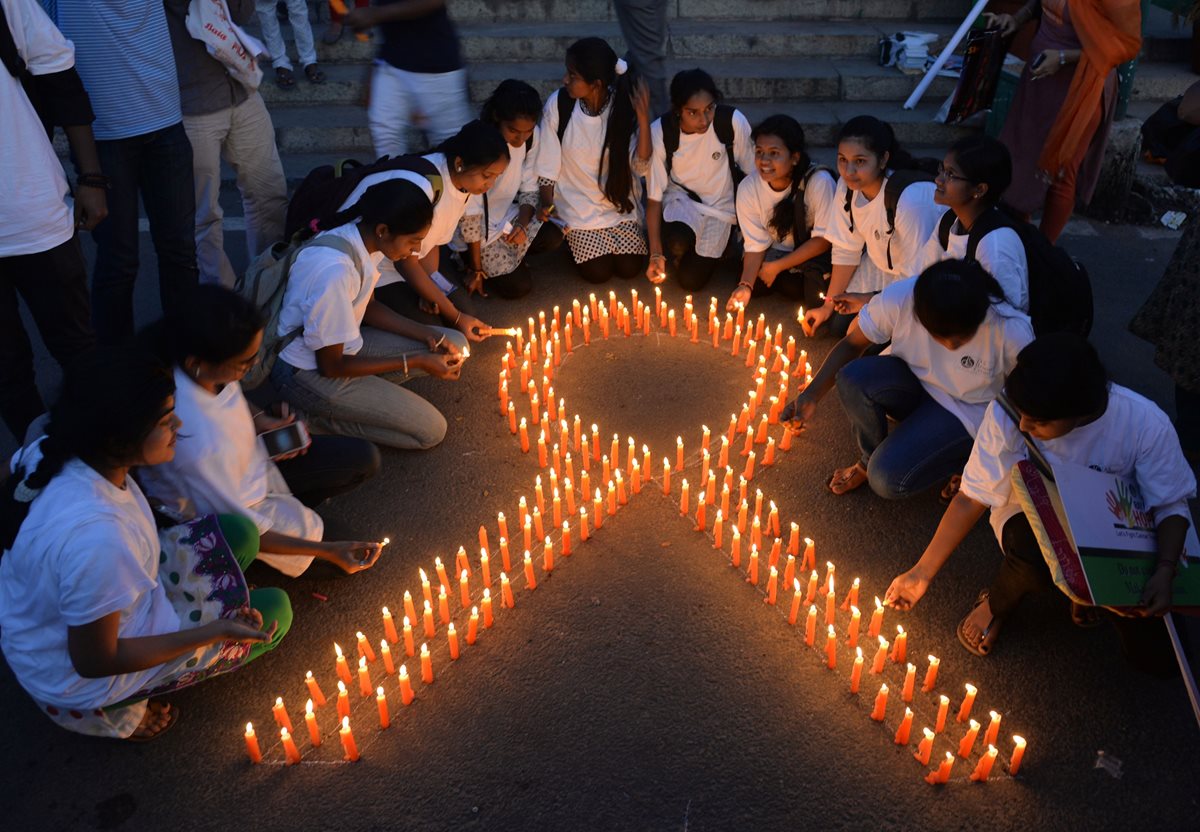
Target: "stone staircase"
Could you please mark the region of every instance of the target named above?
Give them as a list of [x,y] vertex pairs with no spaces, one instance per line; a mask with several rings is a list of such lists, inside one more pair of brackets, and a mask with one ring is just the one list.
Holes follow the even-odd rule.
[[[892,122],[901,142],[914,147],[943,148],[964,130],[935,123],[931,117],[954,88],[954,79],[938,78],[916,110],[906,111],[900,106],[921,78],[878,66],[874,59],[878,38],[905,29],[937,33],[936,49],[943,45],[971,4],[966,0],[748,0],[671,0],[669,72],[698,65],[711,72],[729,102],[741,108],[753,123],[774,112],[785,112],[799,119],[813,148],[828,148],[841,122],[865,111]],[[545,95],[559,86],[565,47],[583,34],[604,37],[621,54],[625,47],[609,0],[449,0],[450,13],[457,24],[469,73],[469,96],[476,107],[501,80],[511,77],[529,81]],[[295,182],[314,166],[341,156],[372,157],[372,149],[363,102],[375,45],[346,36],[332,47],[318,43],[325,24],[314,23],[320,59],[329,79],[323,86],[310,85],[301,76],[292,90],[279,90],[267,76],[262,89],[276,126],[277,140],[289,179]],[[1162,102],[1180,93],[1194,78],[1182,64],[1185,34],[1172,29],[1168,14],[1152,8],[1144,59],[1137,74],[1130,115],[1144,117]]]

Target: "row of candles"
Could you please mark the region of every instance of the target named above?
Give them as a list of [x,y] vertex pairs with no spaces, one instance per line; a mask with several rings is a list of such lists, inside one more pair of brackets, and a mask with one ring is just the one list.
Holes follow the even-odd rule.
[[[590,523],[586,504],[579,509],[579,539],[584,542],[628,501],[619,456],[619,437],[614,436],[610,456],[601,455],[598,428],[593,424],[590,437],[582,432],[580,417],[574,417],[574,445],[569,445],[568,424],[562,418],[560,441],[551,457],[540,442],[539,466],[549,470],[553,523],[560,554],[570,556],[572,549],[571,523],[561,515],[564,501],[570,518],[577,512],[573,496],[577,480],[586,496],[591,458],[599,459],[608,488],[606,500],[597,487]],[[733,470],[724,463],[738,433],[748,434],[745,455],[751,457],[753,408],[761,398],[766,348],[755,372],[760,381],[738,420],[735,413],[728,435],[723,436],[718,466],[725,468],[721,509],[717,509],[711,531],[714,548],[721,549],[725,517],[730,517],[730,565],[741,568],[741,536],[751,535],[745,580],[757,586],[763,530],[775,536],[768,559],[764,602],[775,605],[778,598],[782,548],[778,510],[773,501],[763,523],[763,493],[756,490],[753,520],[748,522],[747,483],[754,473],[751,464],[739,479],[739,507],[736,520],[728,513]],[[801,556],[799,529],[793,522],[783,569],[783,585],[794,589],[787,623],[796,625],[802,603],[809,606],[804,628],[806,645],[816,645],[817,595],[825,597],[826,664],[835,670],[839,645],[835,625],[837,611],[833,563],[828,563],[825,581],[819,581],[813,542],[807,539]],[[592,296],[588,307],[575,302],[565,327],[561,327],[557,306],[548,331],[544,312],[541,316],[540,342],[549,346],[544,367],[543,389],[549,388],[554,367],[562,363],[558,351],[563,343],[570,353],[572,319],[581,323],[587,344],[589,312],[601,321],[601,335],[608,338],[610,317],[627,335],[632,328],[627,312],[611,292],[608,308]],[[1002,717],[993,711],[986,729],[970,717],[977,690],[968,684],[955,721],[969,725],[957,748],[959,758],[970,758],[982,729],[984,751],[970,777],[986,782],[999,752],[996,746]],[[545,574],[554,570],[555,538],[545,534],[546,505],[541,474],[535,480],[535,506],[531,512],[523,496],[517,508],[525,546],[523,568],[527,590],[537,586],[531,551],[535,531],[543,546],[542,567]],[[880,643],[869,670],[880,675],[889,661],[907,666],[900,696],[907,706],[913,703],[917,667],[906,661],[907,635],[901,626],[892,645],[880,634],[884,610],[877,597],[867,634]],[[349,725],[351,672],[340,647],[336,645],[338,731],[347,759],[358,759],[358,751]],[[374,693],[381,729],[391,724],[384,686],[373,687],[368,665],[378,659],[364,633],[358,632],[358,685],[364,702]],[[380,651],[386,672],[398,678],[402,704],[410,705],[416,696],[404,665],[395,671],[390,646],[401,641],[390,612],[385,606]],[[862,647],[858,644],[861,614],[857,606],[859,582],[856,578],[840,609],[851,612],[847,643],[855,652],[850,681],[851,694],[858,694],[864,665]],[[697,496],[696,529],[707,532],[706,507],[715,505],[717,476],[709,468],[711,432],[703,427],[700,490]],[[447,628],[446,643],[452,660],[458,658],[461,650],[448,606],[454,587],[440,557],[433,566],[438,578],[437,616]],[[464,548],[459,548],[455,566],[462,609],[471,608],[466,643],[474,644],[478,636],[481,607],[471,604],[471,565]],[[484,586],[481,601],[484,628],[493,626],[489,545],[486,528],[481,527],[479,569]],[[642,446],[643,461],[636,459],[636,442],[630,436],[625,468],[635,495],[651,480],[649,448]],[[924,766],[930,762],[935,737],[944,732],[951,701],[941,694],[934,729],[925,728],[914,757]],[[502,607],[516,605],[508,575],[511,570],[507,521],[502,512],[496,518],[500,537]],[[792,359],[780,344],[781,329],[770,340],[782,375],[780,393],[762,424],[772,424],[786,399],[787,367]],[[312,698],[306,704],[305,722],[314,748],[321,743],[314,710],[327,701],[310,671],[305,681]],[[282,699],[277,699],[274,711],[287,763],[301,759]],[[419,570],[424,598],[421,622],[428,640],[436,635],[432,584],[424,570]],[[416,653],[412,627],[418,620],[411,593],[404,592],[403,649],[410,658]],[[504,356],[500,382],[501,408],[512,421],[513,404],[507,397],[506,384],[517,359],[510,346]],[[524,364],[537,360],[538,331],[531,318],[528,343],[519,330],[513,330]],[[948,751],[943,762],[925,778],[931,783],[948,783],[956,755]],[[908,745],[915,713],[908,706],[893,739],[899,745]],[[890,692],[885,682],[876,696],[870,718],[883,722]],[[638,330],[647,332],[652,310],[637,302],[635,290],[632,301]],[[923,693],[933,692],[940,662],[931,655],[922,686]],[[420,648],[423,683],[433,682],[432,657],[426,642]],[[1026,743],[1017,735],[1008,768],[1011,775],[1018,772]],[[668,329],[675,316],[656,292],[655,313]],[[252,727],[248,723],[246,733],[247,752],[253,761],[262,759]],[[671,461],[664,457],[661,480],[662,494],[671,494]],[[693,341],[697,341],[698,326],[688,298],[684,317]],[[682,437],[677,440],[674,471],[680,473],[686,468]],[[689,515],[688,480],[681,479],[680,514]],[[571,453],[570,448],[581,454],[581,471],[576,479]],[[736,323],[727,315],[726,329],[741,332],[743,309]],[[811,569],[805,594],[797,574]],[[710,307],[710,331],[717,328],[714,298]],[[536,386],[525,384],[536,414]],[[756,335],[770,334],[761,315]],[[551,417],[546,410],[533,418],[548,424]],[[802,351],[800,367],[811,373]],[[565,404],[559,399],[558,411],[564,412]]]

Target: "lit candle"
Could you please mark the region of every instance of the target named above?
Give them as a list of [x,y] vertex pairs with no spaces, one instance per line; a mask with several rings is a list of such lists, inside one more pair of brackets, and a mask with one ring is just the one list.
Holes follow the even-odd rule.
[[720,549],[722,546],[723,522],[723,515],[722,510],[718,509],[715,517],[713,529],[714,537],[714,548]]
[[286,765],[293,765],[300,762],[301,756],[288,728],[283,726],[280,730],[281,740],[285,753]]
[[967,722],[977,693],[977,688],[968,682],[965,686],[966,693],[963,701],[960,706],[956,719],[957,722],[962,723]]
[[815,642],[815,630],[817,615],[817,611],[815,605],[810,605],[806,621],[805,638],[806,645],[813,646]]
[[883,637],[879,635],[878,640],[878,649],[874,657],[871,672],[872,674],[877,675],[883,672],[885,662],[887,658],[887,654],[889,645],[887,640]]
[[868,631],[868,637],[873,638],[877,637],[881,630],[883,615],[883,607],[880,600],[876,595],[875,600],[875,609],[872,616]]
[[698,505],[696,517],[696,529],[701,532],[705,532],[707,523],[706,516],[706,504],[702,499],[698,500]]
[[589,527],[587,510],[584,506],[579,509],[580,519],[580,538],[581,542],[586,542],[589,538]]
[[539,509],[535,507],[531,514],[533,525],[532,531],[534,531],[539,539],[545,536],[542,515]]
[[500,577],[501,581],[501,590],[502,594],[501,603],[504,608],[515,608],[515,599],[512,591],[510,582],[505,572],[502,572]]
[[743,475],[747,480],[752,480],[754,471],[756,456],[755,452],[751,451],[748,456]]
[[399,639],[392,616],[387,606],[382,607],[383,624],[386,638],[389,642],[393,644],[397,643]]
[[[614,481],[609,479],[608,484],[607,494],[608,514],[610,517],[615,515],[617,511],[618,497]],[[619,470],[616,476],[620,476]]]
[[511,571],[511,564],[508,540],[506,536],[501,536],[499,543],[502,559],[502,567],[504,571]]
[[406,665],[401,664],[398,673],[398,678],[401,695],[401,699],[402,705],[406,706],[411,705],[415,697]]
[[894,743],[898,745],[907,745],[909,742],[913,717],[913,711],[906,707],[902,721],[894,736]]
[[777,601],[778,572],[775,566],[770,566],[769,571],[767,594],[766,602],[770,605],[775,605]]
[[788,618],[789,625],[795,625],[797,621],[799,609],[802,601],[802,597],[800,585],[798,579],[793,579],[792,583],[794,590]]
[[759,556],[757,547],[752,544],[751,547],[749,559],[748,572],[746,580],[754,585],[758,584],[758,572]]
[[796,565],[796,561],[794,556],[789,554],[785,562],[785,569],[783,579],[785,585],[790,585],[793,581],[795,577]]
[[718,457],[718,467],[725,467],[728,465],[729,451],[731,441],[728,436],[721,436],[721,448]]
[[857,606],[851,606],[851,621],[848,630],[848,643],[851,648],[857,647],[861,620],[861,613]]
[[676,464],[675,471],[682,471],[684,463],[684,444],[681,436],[678,436],[676,450],[677,450],[676,459]]
[[914,754],[914,758],[923,766],[929,764],[933,744],[936,734],[927,727],[923,727],[923,737],[918,746],[917,750]]
[[842,611],[851,609],[853,607],[857,606],[860,586],[860,579],[856,577],[853,581],[851,588],[841,606]]
[[406,590],[404,594],[403,602],[404,604],[404,615],[410,620],[416,620],[417,617],[413,600],[413,598],[410,592]]
[[799,568],[803,570],[812,568],[815,569],[816,565],[815,548],[815,544],[813,540],[809,538],[805,538],[805,547],[804,557]]
[[483,614],[483,625],[486,630],[493,626],[494,621],[492,604],[492,600],[489,589],[485,589],[482,597],[480,606]]
[[[544,429],[539,433],[538,444],[538,451],[539,467],[545,469],[548,465],[548,451],[546,443],[546,435]],[[536,413],[537,402],[535,397],[534,405]],[[535,418],[535,424],[539,420]]]
[[892,658],[894,662],[898,664],[906,662],[906,655],[907,635],[902,626],[897,625],[897,635],[893,647]]
[[572,554],[571,539],[571,535],[569,522],[565,521],[562,524],[561,550],[564,557],[568,557]]
[[785,425],[782,432],[779,444],[779,450],[785,452],[790,451],[792,444],[794,435],[791,429]]
[[359,758],[359,754],[350,726],[349,716],[345,716],[342,720],[339,736],[345,752],[345,758],[350,761],[357,761]]
[[1010,759],[1008,768],[1010,775],[1015,777],[1019,770],[1025,751],[1027,743],[1025,739],[1018,735],[1013,735],[1014,749]]
[[352,677],[347,662],[339,645],[335,642],[334,646],[336,655],[336,668],[338,677],[348,684],[352,682]]
[[431,656],[427,643],[422,643],[420,651],[420,659],[423,684],[432,684],[434,680]]
[[554,556],[552,540],[549,536],[545,536],[543,543],[543,568],[546,573],[552,572],[554,568]]
[[818,573],[814,570],[811,574],[808,584],[808,588],[805,602],[810,604],[815,600],[818,583]]
[[527,590],[535,590],[537,585],[530,551],[526,551],[524,555],[524,571],[527,583]]
[[448,625],[447,634],[449,653],[452,660],[457,660],[460,654],[458,638],[456,630],[452,622]]
[[383,686],[378,686],[376,690],[376,700],[379,716],[381,729],[387,729],[390,724],[389,713]]
[[439,615],[443,624],[449,624],[450,618],[448,596],[446,585],[439,586]]
[[740,555],[741,543],[741,536],[736,524],[731,528],[731,565],[736,568],[739,568],[741,559]]
[[596,488],[593,501],[593,513],[595,525],[595,529],[598,530],[603,526],[604,501],[599,488]]
[[946,751],[946,757],[942,762],[936,772],[930,772],[926,777],[926,782],[933,785],[944,784],[949,782],[950,776],[954,761],[954,757],[952,753]]
[[885,717],[888,695],[888,687],[885,682],[880,688],[875,701],[873,710],[870,715],[871,719],[878,722],[882,722]]
[[828,669],[832,670],[836,668],[836,653],[837,649],[835,629],[833,625],[828,625],[827,632],[826,652],[827,656],[827,665]]
[[633,459],[631,463],[631,486],[634,494],[640,494],[642,488],[641,467],[636,459]]
[[427,638],[432,638],[435,633],[434,615],[432,607],[429,601],[425,601],[423,615],[424,631]]
[[998,749],[993,745],[989,744],[986,752],[980,759],[975,769],[971,774],[969,779],[974,782],[987,782],[998,754]]
[[463,569],[460,574],[460,600],[463,608],[465,609],[471,606],[469,579],[469,575],[467,570]]
[[468,630],[466,638],[466,642],[469,646],[475,644],[478,636],[479,614],[478,607],[472,607],[471,613],[468,622]]
[[950,701],[946,695],[939,696],[939,705],[935,725],[935,732],[939,734],[943,732],[947,718]]
[[830,590],[826,596],[826,624],[831,626],[835,623],[836,607],[835,593],[831,590],[833,582],[831,577],[830,582]]
[[312,698],[316,702],[317,706],[322,706],[326,704],[326,698],[321,690],[317,681],[310,670],[306,672],[305,682]]
[[311,744],[315,747],[321,746],[321,736],[319,728],[314,712],[313,700],[309,699],[306,703],[305,721],[310,737]]
[[292,730],[292,723],[284,705],[283,698],[278,696],[272,709],[275,722],[280,726]]
[[256,764],[261,763],[262,757],[260,749],[252,723],[247,722],[244,737],[248,756],[252,764]]
[[689,488],[687,479],[685,477],[682,481],[682,486],[680,502],[680,514],[686,516],[688,513],[688,502]]
[[775,458],[775,450],[776,446],[774,438],[768,438],[767,443],[767,447],[764,455],[763,462],[764,467],[773,465]]
[[485,587],[490,586],[492,582],[490,574],[490,561],[486,549],[481,549],[480,559],[482,582]]
[[932,655],[928,655],[928,668],[923,682],[922,691],[927,693],[932,692],[936,681],[940,660]]
[[338,696],[336,702],[336,709],[339,717],[350,714],[350,705],[348,695],[348,691],[345,683],[340,680],[338,682]]
[[532,519],[532,515],[526,515],[523,524],[524,547],[527,549],[531,548],[532,542],[532,536],[533,532]]
[[449,587],[450,583],[446,569],[440,557],[435,557],[435,570],[438,576],[440,585],[443,587]]
[[756,514],[753,519],[751,525],[751,540],[753,545],[757,547],[762,545],[762,535],[761,522],[758,515]]
[[364,697],[370,696],[372,688],[366,657],[359,657],[358,674],[360,689]]
[[969,728],[960,743],[958,751],[959,756],[965,759],[970,757],[981,727],[978,721],[971,719],[969,722]]
[[390,675],[395,673],[395,667],[392,658],[390,648],[386,640],[387,639],[381,639],[381,653],[386,673]]
[[907,663],[905,679],[902,690],[902,700],[907,703],[912,702],[915,686],[916,670],[916,666],[911,663]]
[[564,489],[568,512],[570,514],[574,514],[576,511],[576,505],[572,481],[569,477],[564,484]]
[[864,662],[864,658],[860,647],[855,647],[856,654],[852,669],[850,685],[850,692],[853,694],[858,694],[860,688],[862,671]]
[[989,711],[990,720],[984,735],[984,744],[990,746],[994,745],[997,741],[1001,722],[1001,715],[995,711]]
[[406,655],[412,657],[415,651],[414,647],[413,632],[410,618],[406,615],[402,622],[402,629]]
[[376,661],[376,655],[368,642],[363,632],[359,631],[356,634],[358,653],[360,657],[365,657],[368,661],[372,662]]

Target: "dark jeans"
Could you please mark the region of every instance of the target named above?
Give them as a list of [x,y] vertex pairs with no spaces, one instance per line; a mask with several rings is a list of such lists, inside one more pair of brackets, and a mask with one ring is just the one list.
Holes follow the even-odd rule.
[[1200,392],[1188,390],[1176,383],[1175,388],[1176,418],[1175,423],[1182,447],[1186,454],[1192,457],[1200,455]]
[[661,232],[663,247],[669,260],[677,262],[674,276],[677,283],[688,292],[694,292],[703,289],[710,281],[721,258],[709,258],[698,255],[695,250],[696,240],[694,231],[684,222],[664,222]]
[[[1054,587],[1052,577],[1036,537],[1025,514],[1021,513],[1009,519],[1002,529],[1001,544],[1003,560],[989,590],[989,606],[995,618],[1005,618],[1013,614],[1022,598],[1028,593]],[[1138,669],[1159,676],[1172,675],[1176,672],[1174,654],[1163,622],[1157,618],[1143,619],[1108,614],[1119,639],[1122,653],[1129,663]]]
[[98,248],[92,290],[93,319],[98,340],[104,345],[126,342],[134,333],[133,292],[139,266],[138,203],[141,196],[157,255],[161,304],[164,310],[174,309],[199,281],[195,242],[195,197],[191,146],[181,123],[152,133],[124,139],[96,142],[101,169],[112,180],[108,200],[109,216],[92,231]]
[[[961,471],[971,451],[973,440],[958,418],[933,400],[903,360],[894,356],[865,356],[848,363],[837,375],[837,389],[862,454],[862,463],[866,466],[871,487],[878,495],[887,499],[898,499],[914,495]],[[889,434],[888,416],[899,423]]]
[[46,409],[35,383],[33,351],[19,312],[18,295],[24,300],[48,350],[60,365],[93,348],[95,341],[89,318],[86,266],[77,236],[44,252],[0,258],[0,416],[19,444],[23,439],[28,425]]
[[576,264],[576,268],[583,279],[591,284],[601,284],[607,282],[614,274],[625,280],[631,280],[644,273],[646,266],[646,256],[641,254],[607,254]]
[[379,451],[374,444],[364,439],[327,435],[315,435],[307,453],[291,459],[280,461],[277,465],[293,494],[307,506],[313,507],[335,496],[351,491],[378,473],[381,463]]

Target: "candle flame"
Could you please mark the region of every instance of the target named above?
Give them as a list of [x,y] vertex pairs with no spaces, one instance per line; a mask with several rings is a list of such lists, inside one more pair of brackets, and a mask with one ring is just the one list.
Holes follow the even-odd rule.
[[904,635],[905,633],[904,629],[901,625],[897,625],[897,631],[900,636]]
[[314,709],[313,699],[308,699],[306,703],[306,714],[312,714]]
[[877,612],[882,610],[882,604],[878,596],[874,598]]
[[313,677],[312,672],[313,671],[310,670],[306,671],[306,680],[314,678]]
[[419,572],[420,578],[423,583],[428,583],[427,573],[425,572],[423,568],[419,568]]
[[342,730],[349,732],[350,726],[349,716],[345,716],[342,720]]
[[360,671],[365,671],[367,667],[367,661],[365,656],[359,658],[359,667]]
[[1019,748],[1025,747],[1027,743],[1025,739],[1021,736],[1017,735],[1013,735],[1013,740],[1015,745]]
[[254,733],[252,723],[247,721],[246,728],[246,734],[251,735]]
[[409,616],[405,615],[402,622],[404,628],[408,628],[411,627],[411,622]]
[[365,636],[361,631],[357,631],[359,632],[356,632],[356,638],[360,641],[366,641]]
[[977,693],[977,687],[970,683],[966,683],[965,686],[967,693],[972,695]]
[[384,698],[384,688],[381,686],[377,686],[377,697],[381,699]]
[[464,581],[464,582],[468,580],[468,572],[466,569],[462,569],[460,575],[460,581]]
[[282,697],[277,697],[275,705],[277,707],[281,707],[283,706],[283,702]]
[[335,641],[334,645],[336,654],[338,658],[343,658],[343,652],[339,645]]
[[801,591],[801,587],[799,579],[794,579],[793,583],[794,585],[794,591],[798,593]]
[[861,615],[860,611],[858,607],[852,605],[851,608],[852,616],[857,617]]
[[439,597],[443,598],[446,597],[447,592],[446,587],[443,583],[439,587]]
[[340,679],[337,684],[339,691],[339,695],[346,693],[346,688],[344,682]]
[[385,537],[381,542],[381,547],[387,545],[391,542],[389,537]]
[[856,647],[856,661],[862,661],[863,657],[862,648],[860,647]]

